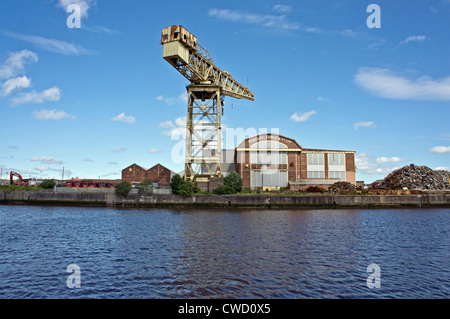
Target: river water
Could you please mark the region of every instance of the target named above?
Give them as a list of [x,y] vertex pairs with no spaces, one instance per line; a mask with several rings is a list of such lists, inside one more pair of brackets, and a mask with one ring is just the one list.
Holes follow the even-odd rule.
[[[450,298],[450,209],[298,210],[159,210],[61,207],[0,206],[0,298],[242,298],[293,299],[298,298]],[[80,272],[67,272],[67,266],[77,264]],[[79,288],[68,288],[75,283],[79,283]],[[379,288],[367,284],[379,282]],[[378,268],[366,269],[374,263]]]

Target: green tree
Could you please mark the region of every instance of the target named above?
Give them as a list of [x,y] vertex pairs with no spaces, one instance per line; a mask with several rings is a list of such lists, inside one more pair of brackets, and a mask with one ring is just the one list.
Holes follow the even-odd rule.
[[178,195],[185,197],[189,197],[193,195],[194,187],[192,183],[193,182],[182,180],[182,184],[181,182],[178,192]]
[[153,192],[153,181],[150,179],[146,179],[140,183],[139,184],[137,187],[138,189],[138,193],[141,194],[152,194]]
[[222,184],[220,184],[213,192],[215,193],[213,194],[220,195],[234,194],[236,193],[234,189],[226,185]]
[[44,189],[51,189],[55,187],[56,183],[53,179],[49,180],[45,180],[38,186]]
[[232,172],[224,178],[224,184],[221,184],[214,190],[214,194],[221,195],[231,194],[235,194],[242,191],[242,179],[239,174],[235,172]]
[[130,183],[126,181],[124,181],[116,185],[115,189],[115,193],[120,196],[125,196],[129,194],[131,190],[132,187]]
[[238,173],[236,172],[232,172],[224,178],[224,186],[225,186],[231,190],[232,190],[232,193],[236,193],[241,192],[243,183],[242,180],[242,179]]
[[173,194],[179,195],[179,191],[181,186],[184,182],[183,178],[180,175],[176,174],[171,179],[170,185]]

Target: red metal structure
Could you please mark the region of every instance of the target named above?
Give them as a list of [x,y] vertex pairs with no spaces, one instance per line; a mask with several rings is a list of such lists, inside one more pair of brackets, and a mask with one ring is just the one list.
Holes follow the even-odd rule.
[[[23,178],[19,173],[11,171],[10,174],[10,184],[13,185],[19,185],[24,186],[29,184],[29,179],[23,179]],[[18,180],[14,180],[14,176],[15,176],[19,179]]]

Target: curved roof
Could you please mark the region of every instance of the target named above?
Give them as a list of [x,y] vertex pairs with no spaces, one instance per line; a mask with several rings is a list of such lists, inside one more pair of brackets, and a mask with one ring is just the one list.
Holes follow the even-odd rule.
[[[262,148],[267,149],[274,148],[279,149],[279,147],[273,147],[273,142],[277,142],[286,145],[287,149],[296,149],[301,150],[302,148],[295,140],[278,134],[266,133],[268,134],[260,134],[246,139],[241,142],[237,148],[238,149],[246,149],[255,148],[255,149]],[[251,147],[256,145],[257,143],[261,143],[262,147]],[[262,143],[260,142],[268,142],[270,143]],[[281,147],[284,148],[286,147]]]

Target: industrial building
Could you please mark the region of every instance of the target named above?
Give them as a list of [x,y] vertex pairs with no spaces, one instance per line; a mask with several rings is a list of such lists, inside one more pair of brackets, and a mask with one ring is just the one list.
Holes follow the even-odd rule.
[[278,134],[262,134],[243,140],[235,150],[235,169],[243,179],[243,187],[270,189],[288,188],[292,190],[303,190],[310,186],[327,187],[338,181],[345,181],[356,185],[355,151],[320,149],[303,148],[293,139]]
[[149,169],[145,169],[135,163],[122,170],[122,180],[127,181],[132,184],[141,182],[146,179],[150,179],[154,183],[154,187],[169,187],[171,179],[176,173],[167,168],[160,164],[157,164]]
[[[221,153],[221,164],[223,177],[234,171],[240,175],[243,181],[243,187],[249,187],[253,189],[276,190],[287,188],[293,191],[304,190],[312,185],[326,188],[338,181],[345,181],[356,185],[355,151],[305,148],[301,146],[293,139],[280,135],[268,133],[259,135],[245,139],[234,149],[223,149]],[[148,170],[136,164],[133,164],[122,170],[122,179],[133,183],[140,182],[146,179],[150,179],[160,187],[170,186],[170,179],[175,173],[160,164],[154,166]],[[215,178],[208,181],[197,178],[198,186],[205,191],[213,191],[217,185],[224,181],[220,178]],[[207,167],[203,166],[201,171],[207,171]]]

